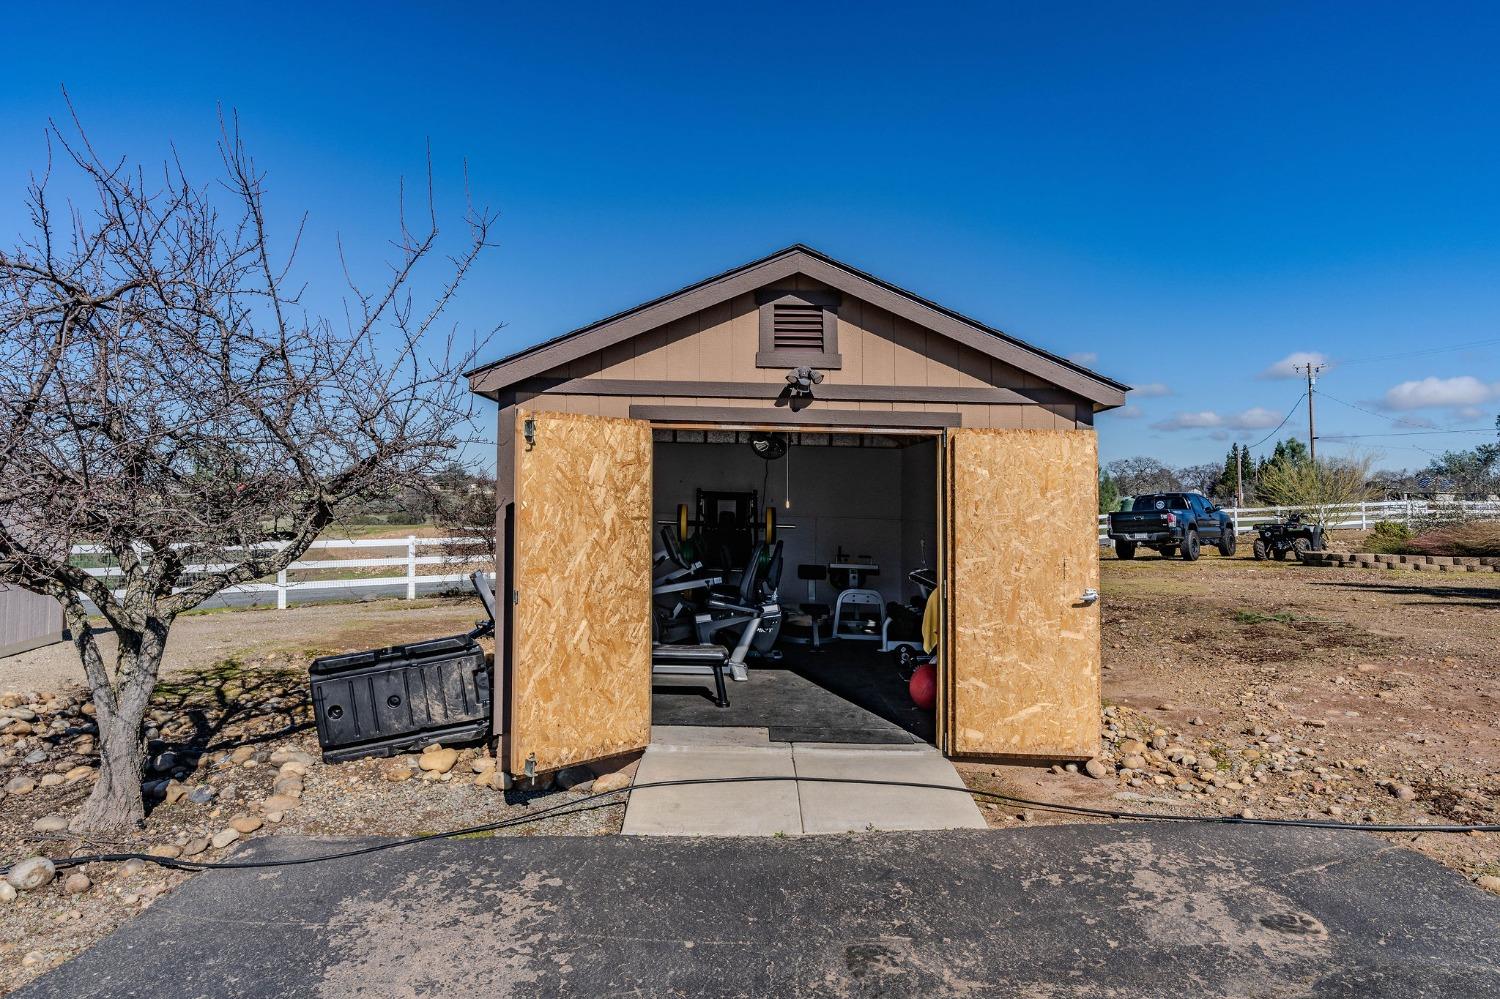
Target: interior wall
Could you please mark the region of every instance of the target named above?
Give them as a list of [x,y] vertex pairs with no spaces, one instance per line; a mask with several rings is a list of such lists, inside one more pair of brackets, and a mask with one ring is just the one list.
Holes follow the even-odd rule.
[[[693,511],[695,488],[760,492],[762,504],[773,503],[781,525],[795,525],[779,534],[784,543],[784,566],[780,590],[783,602],[790,606],[807,600],[807,583],[796,577],[799,563],[833,563],[841,546],[845,556],[868,557],[880,566],[880,574],[867,583],[887,600],[905,600],[915,591],[905,574],[921,565],[921,540],[925,540],[929,565],[936,553],[936,447],[930,441],[904,448],[848,447],[793,445],[787,457],[766,463],[745,444],[677,443],[658,442],[655,451],[654,523],[675,522],[677,504],[686,503]],[[818,599],[830,603],[836,594],[829,584],[819,584]],[[791,506],[786,506],[789,461]]]

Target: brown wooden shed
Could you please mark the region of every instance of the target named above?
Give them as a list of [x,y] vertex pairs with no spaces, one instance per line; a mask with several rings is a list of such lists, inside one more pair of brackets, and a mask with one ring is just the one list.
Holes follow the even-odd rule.
[[[671,520],[691,478],[755,479],[765,507],[781,489],[784,521],[798,523],[796,562],[879,552],[888,586],[899,587],[905,571],[924,561],[934,568],[943,593],[934,742],[948,756],[1049,760],[1089,758],[1098,751],[1099,637],[1095,413],[1124,404],[1127,387],[798,244],[469,372],[471,390],[498,402],[499,602],[495,711],[503,760],[513,773],[541,772],[642,748],[650,741],[653,555],[657,525]],[[786,465],[774,472],[748,452],[747,437],[770,431],[790,445]],[[787,375],[807,367],[823,376],[807,396],[790,396]]]

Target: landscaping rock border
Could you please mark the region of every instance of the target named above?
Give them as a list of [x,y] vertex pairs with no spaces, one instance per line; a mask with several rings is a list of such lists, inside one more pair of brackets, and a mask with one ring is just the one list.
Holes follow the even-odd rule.
[[1385,554],[1381,553],[1310,552],[1303,555],[1302,565],[1317,567],[1368,568],[1398,570],[1440,572],[1500,572],[1500,557],[1489,556],[1475,557]]

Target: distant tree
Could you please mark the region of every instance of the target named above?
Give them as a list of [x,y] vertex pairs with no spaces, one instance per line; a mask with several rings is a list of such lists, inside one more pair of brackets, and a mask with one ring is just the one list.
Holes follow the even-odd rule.
[[[1224,504],[1236,503],[1242,485],[1247,502],[1253,497],[1253,487],[1256,467],[1250,457],[1248,447],[1240,444],[1231,444],[1212,494]],[[1238,468],[1236,460],[1238,456],[1239,462]]]
[[1436,480],[1446,480],[1444,485],[1430,487],[1430,491],[1448,491],[1460,493],[1486,495],[1500,490],[1500,444],[1482,444],[1473,449],[1461,451],[1446,451],[1431,460],[1423,471],[1424,475]]
[[1137,456],[1110,462],[1106,467],[1121,495],[1132,496],[1156,492],[1182,491],[1183,486],[1176,472],[1155,458]]
[[469,560],[494,556],[496,549],[496,518],[497,514],[496,483],[493,475],[471,472],[459,466],[443,476],[444,483],[435,496],[435,518],[449,540],[443,547],[445,554],[454,559]]
[[[411,230],[403,213],[385,272],[373,288],[349,284],[337,319],[310,314],[292,270],[296,233],[279,254],[268,229],[264,180],[236,134],[226,127],[221,148],[225,174],[211,185],[194,185],[173,161],[156,173],[101,159],[85,136],[52,128],[49,137],[79,174],[88,204],[54,206],[44,175],[29,189],[30,234],[13,250],[0,250],[0,581],[54,597],[61,603],[95,706],[101,765],[91,793],[71,823],[79,831],[119,830],[142,822],[143,722],[175,619],[224,588],[274,575],[301,556],[347,503],[399,492],[440,468],[469,429],[471,398],[459,376],[483,343],[464,349],[436,328],[451,297],[489,243],[492,215],[470,211],[467,238],[430,278],[423,263],[441,252],[430,195],[422,224]],[[70,549],[81,542],[101,547],[119,567],[114,585],[74,564]],[[100,613],[118,640],[108,663],[89,618]],[[419,275],[432,296],[423,303],[413,293]]]
[[1370,485],[1372,461],[1367,457],[1356,456],[1336,459],[1271,461],[1260,479],[1259,487],[1264,501],[1279,507],[1302,513],[1309,522],[1321,525],[1337,522],[1341,511],[1372,498],[1377,491]]
[[1214,496],[1221,472],[1220,466],[1214,462],[1185,466],[1176,470],[1176,476],[1184,490],[1197,491],[1208,496]]
[[1120,502],[1120,492],[1114,480],[1107,470],[1101,469],[1099,473],[1098,500],[1098,513],[1109,513],[1117,510]]

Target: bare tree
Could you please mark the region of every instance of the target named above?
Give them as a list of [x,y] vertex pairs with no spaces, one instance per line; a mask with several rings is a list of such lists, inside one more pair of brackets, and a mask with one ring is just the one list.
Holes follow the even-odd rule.
[[485,472],[470,472],[460,468],[451,468],[447,475],[440,476],[435,498],[435,519],[449,539],[443,546],[444,554],[451,559],[462,562],[493,561],[496,550],[496,524],[497,508],[496,485],[494,476]]
[[1273,505],[1301,512],[1309,522],[1324,526],[1338,522],[1351,508],[1378,495],[1378,489],[1370,484],[1372,460],[1369,456],[1355,456],[1328,459],[1271,462],[1261,473],[1258,486],[1259,496]]
[[[494,216],[469,206],[465,245],[446,258],[440,250],[430,175],[421,225],[409,229],[403,204],[386,276],[371,290],[347,276],[343,314],[335,322],[309,313],[291,271],[302,227],[279,253],[269,234],[264,183],[233,122],[221,126],[222,178],[196,187],[175,160],[156,174],[96,154],[75,118],[71,129],[49,128],[49,168],[27,190],[33,228],[11,252],[0,251],[0,579],[60,600],[96,706],[102,764],[93,791],[72,824],[78,830],[116,829],[142,821],[142,723],[175,618],[225,587],[272,576],[307,550],[344,501],[388,492],[429,473],[450,457],[468,427],[469,397],[457,376],[483,344],[458,349],[454,332],[436,329],[446,306],[487,246]],[[52,148],[65,167],[79,170],[87,202],[55,206],[47,193]],[[115,586],[75,565],[69,553],[77,543],[97,546],[119,565]],[[106,662],[89,622],[92,604],[119,638],[113,662]],[[414,302],[419,266],[430,260],[441,267],[428,297]]]

